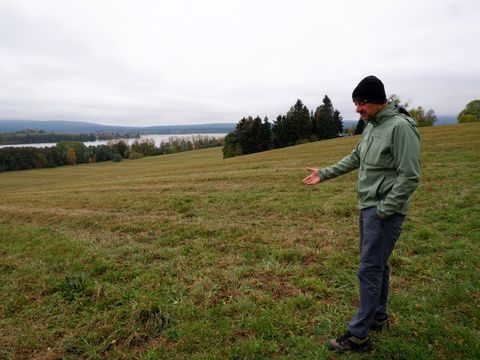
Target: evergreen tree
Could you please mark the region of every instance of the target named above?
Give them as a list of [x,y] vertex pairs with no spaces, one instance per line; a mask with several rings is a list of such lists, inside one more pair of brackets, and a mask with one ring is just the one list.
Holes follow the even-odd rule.
[[315,115],[312,109],[310,112],[310,118],[311,130],[310,141],[317,141],[319,140],[318,135],[319,134],[318,123],[315,119]]
[[333,137],[337,137],[331,134],[335,132],[334,119],[334,110],[331,101],[327,95],[325,95],[322,105],[318,106],[314,114],[315,127],[317,131],[316,135],[320,140],[327,139]]
[[331,100],[325,95],[322,105],[318,107],[315,113],[307,108],[300,99],[290,108],[286,115],[279,115],[271,125],[266,116],[262,122],[259,116],[255,118],[250,117],[244,118],[238,123],[234,131],[228,134],[225,140],[223,151],[225,158],[245,154],[269,150],[273,148],[280,148],[294,145],[308,141],[314,141],[322,139],[334,138],[343,132],[343,119],[338,110],[333,108]]
[[262,124],[262,119],[258,116],[255,118],[250,117],[244,118],[237,124],[235,130],[226,136],[223,150],[224,158],[245,154],[253,153],[268,150],[272,148],[272,129],[267,117],[266,116]]
[[341,134],[343,133],[343,119],[340,113],[336,108],[333,115],[333,121],[335,125],[336,133],[335,137],[337,137]]
[[277,118],[272,127],[272,139],[274,148],[280,148],[285,147],[289,145],[289,132],[290,134],[287,118],[285,115],[278,115]]
[[356,126],[354,133],[354,135],[359,135],[363,133],[365,126],[365,121],[360,118],[357,123]]
[[273,145],[272,136],[272,127],[269,121],[268,122],[268,117],[265,117],[263,121],[262,127],[261,130],[261,135],[259,140],[261,145],[261,151],[264,151],[272,149]]
[[234,131],[227,134],[224,140],[223,152],[223,156],[224,158],[228,158],[240,155],[242,154],[241,151],[237,136],[235,131]]
[[293,107],[292,106],[287,114],[287,121],[290,125],[292,131],[289,135],[288,145],[294,145],[305,140],[309,139],[311,135],[311,124],[310,113],[308,109],[302,102],[299,98]]
[[338,137],[343,131],[343,125],[342,118],[339,111],[333,107],[333,105],[331,101],[327,95],[324,96],[323,103],[316,110],[313,116],[313,121],[314,125],[312,127],[316,130],[315,135],[319,140],[334,138]]
[[259,117],[255,119],[248,117],[249,118],[244,118],[237,124],[236,129],[238,140],[241,150],[242,154],[254,153],[258,151],[257,148],[258,147],[257,136],[259,135],[261,126],[261,121]]

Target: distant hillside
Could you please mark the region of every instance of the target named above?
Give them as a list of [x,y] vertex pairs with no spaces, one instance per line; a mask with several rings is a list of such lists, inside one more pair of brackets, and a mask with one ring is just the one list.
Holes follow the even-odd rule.
[[457,122],[457,116],[451,115],[438,115],[437,118],[435,125],[439,125],[456,124]]
[[[229,133],[235,129],[236,124],[232,123],[220,123],[189,125],[174,125],[160,126],[138,127],[116,126],[104,125],[86,122],[72,121],[46,121],[24,120],[0,120],[0,132],[14,132],[24,130],[43,130],[47,132],[72,133],[86,133],[113,132],[121,134],[131,133],[148,134],[166,134],[164,135],[176,134]],[[436,125],[454,124],[458,122],[455,115],[438,115]],[[343,124],[344,128],[354,128],[359,120],[343,120]]]
[[14,132],[22,130],[43,130],[47,132],[76,133],[114,132],[121,134],[129,133],[150,134],[176,134],[199,133],[227,133],[231,131],[235,128],[235,124],[231,123],[208,124],[190,125],[177,125],[161,126],[139,127],[113,126],[84,122],[72,121],[45,121],[23,120],[0,120],[0,132]]
[[358,121],[359,120],[343,120],[342,123],[343,123],[343,127],[344,129],[351,128],[355,128]]

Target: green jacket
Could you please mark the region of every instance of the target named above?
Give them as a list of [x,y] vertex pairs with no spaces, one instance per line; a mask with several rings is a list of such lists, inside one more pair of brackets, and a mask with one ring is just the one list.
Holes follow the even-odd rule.
[[369,121],[364,130],[362,139],[351,153],[336,164],[319,170],[319,174],[322,181],[347,173],[355,169],[359,169],[357,186],[359,209],[377,206],[377,214],[384,219],[396,213],[407,214],[411,196],[419,184],[420,170],[420,141],[416,122],[413,118],[398,112],[394,105],[388,105],[385,109],[381,110],[373,120]]

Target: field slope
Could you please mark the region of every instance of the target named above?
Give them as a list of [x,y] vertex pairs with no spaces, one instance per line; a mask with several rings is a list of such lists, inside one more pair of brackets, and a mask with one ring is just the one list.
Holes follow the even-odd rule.
[[[306,166],[325,166],[348,154],[360,138],[347,137],[224,160],[219,148],[113,163],[104,163],[0,174],[0,359],[105,359],[159,359],[316,359],[331,358],[323,343],[343,330],[357,303],[357,282],[355,274],[358,261],[357,218],[355,187],[356,172],[309,188],[302,184]],[[391,259],[392,274],[390,311],[393,323],[390,334],[373,335],[375,350],[367,356],[353,355],[342,358],[467,359],[480,358],[479,325],[480,305],[480,123],[422,128],[422,179],[402,235]]]

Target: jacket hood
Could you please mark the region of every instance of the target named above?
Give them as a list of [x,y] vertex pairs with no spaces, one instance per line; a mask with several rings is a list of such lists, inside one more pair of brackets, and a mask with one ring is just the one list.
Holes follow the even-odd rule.
[[392,119],[394,116],[398,116],[404,119],[410,123],[413,127],[418,127],[418,123],[417,122],[414,118],[403,113],[399,111],[397,107],[392,103],[388,105],[375,116],[375,118],[371,121],[374,126],[378,125],[382,123],[388,119]]

